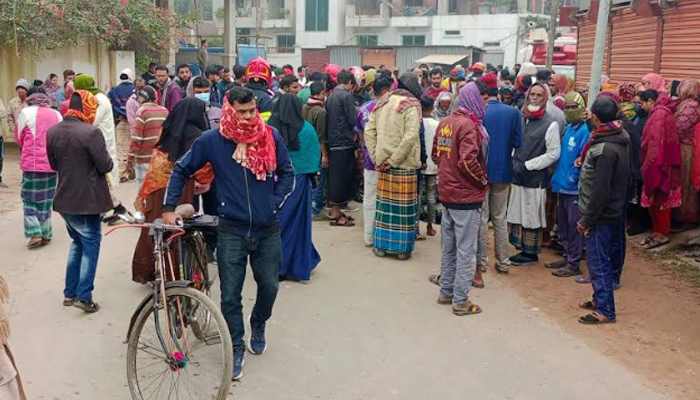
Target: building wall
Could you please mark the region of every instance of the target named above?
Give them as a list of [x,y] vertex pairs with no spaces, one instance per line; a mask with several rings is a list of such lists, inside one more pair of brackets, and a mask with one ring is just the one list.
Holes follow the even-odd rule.
[[[78,73],[84,73],[92,75],[100,88],[107,92],[111,86],[118,83],[118,75],[125,68],[135,69],[135,62],[134,53],[130,51],[109,51],[96,45],[85,45],[77,47],[41,53],[39,57],[31,55],[17,55],[12,48],[0,47],[0,97],[7,108],[10,99],[16,96],[15,89],[15,84],[20,77],[31,81],[35,79],[45,80],[50,73],[59,74],[59,83],[63,84],[62,72],[67,69],[71,69]],[[6,132],[6,139],[13,141],[13,137]],[[4,120],[1,125],[7,125]]]

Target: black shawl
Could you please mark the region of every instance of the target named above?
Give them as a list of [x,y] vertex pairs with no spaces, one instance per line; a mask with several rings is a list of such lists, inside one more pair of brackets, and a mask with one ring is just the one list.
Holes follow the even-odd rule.
[[303,127],[305,121],[302,115],[302,100],[295,95],[287,93],[279,97],[275,102],[268,124],[278,130],[283,138],[286,146],[292,151],[297,151],[300,149],[299,134]]
[[162,125],[162,133],[155,147],[168,154],[169,161],[175,162],[190,149],[193,143],[209,126],[206,114],[206,104],[202,101],[193,97],[186,97],[179,102],[170,113]]

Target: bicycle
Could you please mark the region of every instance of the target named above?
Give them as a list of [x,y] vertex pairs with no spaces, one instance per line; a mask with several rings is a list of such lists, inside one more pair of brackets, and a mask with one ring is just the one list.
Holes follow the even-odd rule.
[[[152,292],[144,298],[132,316],[127,334],[127,379],[131,395],[134,400],[161,399],[161,393],[166,394],[168,398],[225,400],[229,394],[233,365],[233,351],[230,333],[223,315],[215,303],[205,293],[211,286],[208,276],[200,282],[203,286],[196,288],[196,283],[186,279],[188,269],[184,263],[179,264],[181,273],[177,276],[171,252],[177,239],[193,228],[179,225],[164,225],[160,219],[148,224],[142,214],[136,213],[132,216],[119,216],[126,224],[113,227],[105,236],[121,228],[148,228],[154,241],[155,279]],[[208,273],[208,269],[204,267],[197,270],[203,274]],[[167,276],[183,278],[168,281]]]

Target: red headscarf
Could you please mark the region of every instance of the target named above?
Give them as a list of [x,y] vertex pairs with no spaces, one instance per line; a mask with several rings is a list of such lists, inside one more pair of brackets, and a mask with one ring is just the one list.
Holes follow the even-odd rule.
[[622,102],[633,102],[636,92],[634,85],[630,83],[620,83],[618,86],[619,95]]
[[98,105],[96,98],[90,92],[83,90],[77,90],[73,93],[79,95],[81,99],[82,106],[82,110],[77,110],[70,108],[65,112],[65,117],[75,117],[91,125],[93,124],[96,117],[96,112]]
[[[265,125],[257,109],[255,117],[249,121],[243,120],[234,109],[232,105],[228,102],[228,98],[224,98],[224,102],[220,124],[220,132],[223,137],[229,140],[236,142],[239,146],[234,154],[234,158],[244,166],[254,173],[258,180],[264,181],[268,172],[274,171],[277,167],[276,162],[276,148],[273,133],[271,128]],[[246,153],[240,155],[239,149]]]

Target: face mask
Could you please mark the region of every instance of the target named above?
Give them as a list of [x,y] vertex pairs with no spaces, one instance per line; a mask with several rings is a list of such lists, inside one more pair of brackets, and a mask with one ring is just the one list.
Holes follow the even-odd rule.
[[210,93],[208,92],[204,92],[206,93],[201,93],[195,94],[195,96],[198,100],[199,99],[208,104],[210,101]]
[[642,105],[636,104],[635,103],[634,110],[637,116],[642,117],[646,117],[647,115],[647,111],[643,109]]
[[531,112],[536,112],[540,110],[542,106],[530,104],[528,106],[528,110]]
[[576,124],[580,123],[583,119],[583,115],[585,110],[582,108],[577,108],[579,109],[569,110],[565,110],[565,112],[566,118],[569,123]]

